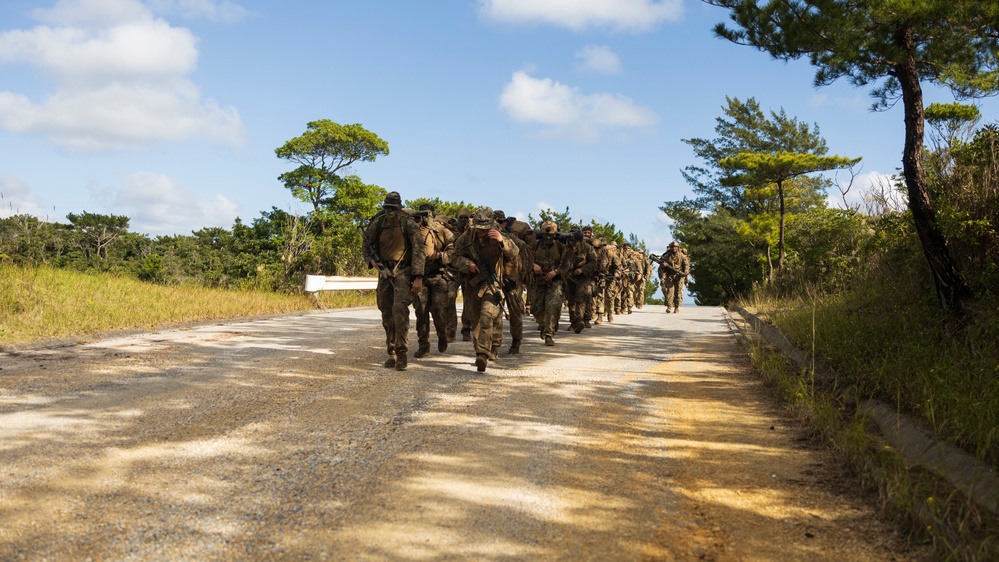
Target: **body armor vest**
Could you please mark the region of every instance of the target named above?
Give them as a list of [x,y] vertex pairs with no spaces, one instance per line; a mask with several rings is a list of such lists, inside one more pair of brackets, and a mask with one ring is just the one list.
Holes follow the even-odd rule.
[[378,247],[380,256],[383,260],[394,261],[400,261],[405,257],[407,248],[406,245],[406,240],[401,222],[400,211],[386,213],[382,221],[378,238]]

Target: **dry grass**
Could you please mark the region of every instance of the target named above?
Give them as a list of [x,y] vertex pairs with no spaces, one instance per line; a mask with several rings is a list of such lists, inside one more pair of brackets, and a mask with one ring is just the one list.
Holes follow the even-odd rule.
[[293,295],[254,291],[239,291],[212,289],[196,286],[165,286],[146,283],[130,278],[107,274],[88,274],[50,268],[29,268],[0,264],[0,344],[20,343],[45,339],[77,336],[130,328],[150,328],[166,324],[295,312],[326,308],[336,308],[374,305],[373,291],[322,293],[319,300],[308,294]]

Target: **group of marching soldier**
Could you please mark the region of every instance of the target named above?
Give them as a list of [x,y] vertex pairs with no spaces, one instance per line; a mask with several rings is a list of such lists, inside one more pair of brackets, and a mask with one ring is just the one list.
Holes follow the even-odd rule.
[[[569,329],[577,334],[601,322],[614,322],[614,314],[628,314],[643,305],[646,282],[653,273],[650,259],[658,263],[667,312],[678,312],[691,262],[674,241],[662,256],[645,256],[626,243],[619,245],[594,236],[590,227],[573,227],[569,233],[559,233],[557,223],[545,220],[538,231],[501,211],[482,206],[473,212],[463,208],[453,220],[435,216],[432,205],[423,205],[417,210],[403,209],[400,194],[390,191],[380,211],[364,231],[364,259],[379,270],[377,301],[385,331],[388,358],[383,365],[402,371],[408,366],[409,305],[414,304],[418,344],[414,359],[429,355],[431,323],[436,331],[438,352],[442,352],[457,338],[459,327],[462,340],[473,342],[477,371],[484,372],[489,362],[498,360],[503,337],[503,319],[508,317],[512,341],[507,353],[519,354],[523,337],[525,315],[529,312],[537,323],[539,334],[545,345],[553,346],[563,306],[568,305]],[[460,318],[456,304],[459,287],[464,299]]]

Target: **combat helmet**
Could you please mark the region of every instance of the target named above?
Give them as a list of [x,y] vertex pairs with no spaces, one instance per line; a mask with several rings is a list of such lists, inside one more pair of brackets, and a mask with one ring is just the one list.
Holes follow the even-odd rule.
[[493,208],[486,206],[477,209],[471,219],[471,226],[476,229],[485,230],[495,229]]
[[385,208],[401,208],[402,205],[400,193],[393,191],[387,194],[384,201],[383,206]]

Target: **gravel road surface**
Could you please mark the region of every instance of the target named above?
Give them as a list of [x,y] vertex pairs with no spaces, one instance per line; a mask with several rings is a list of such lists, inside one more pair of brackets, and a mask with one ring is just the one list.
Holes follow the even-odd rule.
[[503,355],[483,373],[476,373],[471,343],[455,341],[443,355],[435,350],[402,372],[382,368],[384,335],[375,309],[352,309],[148,333],[75,346],[0,354],[0,560],[368,560],[372,561],[653,560],[929,560],[926,548],[908,545],[825,449],[815,445],[769,396],[752,372],[721,308],[686,307],[677,315],[648,306],[579,334],[558,331],[554,348],[535,337],[526,338],[520,356]]

